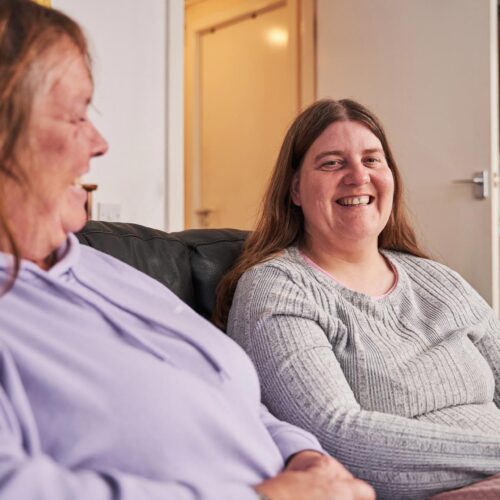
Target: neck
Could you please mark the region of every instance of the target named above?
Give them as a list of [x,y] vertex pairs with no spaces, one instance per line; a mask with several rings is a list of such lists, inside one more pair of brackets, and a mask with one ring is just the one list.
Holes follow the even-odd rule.
[[360,266],[369,266],[374,264],[374,262],[379,261],[381,256],[378,247],[378,243],[377,239],[373,239],[360,241],[349,241],[345,240],[339,241],[327,241],[312,237],[306,234],[303,243],[300,245],[303,252],[319,264],[320,261],[327,266],[336,262]]
[[[44,206],[34,194],[28,184],[1,176],[0,180],[3,212],[2,217],[4,224],[8,226],[8,230],[17,247],[17,253],[20,258],[34,262],[42,269],[47,270],[55,263],[55,253],[57,249],[66,239],[66,235],[63,231],[60,221],[56,220],[50,211],[46,210]],[[13,253],[13,249],[7,236],[7,228],[0,226],[0,250],[6,253]]]
[[307,239],[301,247],[301,251],[320,267],[331,275],[339,282],[350,289],[373,296],[383,295],[392,287],[395,278],[391,267],[379,251],[376,241],[344,247],[330,243],[313,242]]
[[[51,268],[55,264],[56,258],[56,251],[46,244],[41,237],[37,237],[28,233],[21,237],[18,235],[13,234],[16,244],[16,249],[19,257],[23,259],[32,261],[42,269],[47,270]],[[14,249],[6,234],[0,234],[0,251],[9,254],[14,254]]]
[[[17,253],[20,258],[32,261],[40,267],[45,270],[49,269],[55,262],[55,253],[58,247],[64,242],[66,235],[62,234],[54,234],[46,229],[51,226],[52,221],[43,219],[39,215],[39,210],[28,203],[9,203],[5,205],[11,209],[5,211],[5,221],[8,221],[8,229],[10,234],[16,245]],[[0,229],[0,251],[11,254],[15,252],[7,235],[7,229],[4,227]]]

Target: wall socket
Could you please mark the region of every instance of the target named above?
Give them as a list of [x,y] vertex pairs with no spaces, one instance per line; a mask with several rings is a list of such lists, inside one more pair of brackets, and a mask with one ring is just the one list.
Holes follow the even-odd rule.
[[102,221],[113,222],[119,222],[121,217],[121,205],[114,203],[98,203],[97,205],[98,211],[97,209],[98,220]]

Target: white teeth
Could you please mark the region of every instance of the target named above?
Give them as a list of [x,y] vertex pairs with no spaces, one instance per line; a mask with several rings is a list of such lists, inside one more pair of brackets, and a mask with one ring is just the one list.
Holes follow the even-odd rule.
[[358,205],[365,205],[369,204],[370,200],[370,196],[358,196],[360,197],[355,197],[345,198],[338,200],[338,203],[345,206]]

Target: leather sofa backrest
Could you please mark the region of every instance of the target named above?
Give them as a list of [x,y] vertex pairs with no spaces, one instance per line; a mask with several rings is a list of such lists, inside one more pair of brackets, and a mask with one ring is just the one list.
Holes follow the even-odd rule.
[[89,221],[83,229],[76,235],[80,242],[109,254],[129,264],[164,284],[185,302],[206,318],[210,318],[215,304],[215,289],[221,278],[230,268],[241,251],[248,232],[234,229],[194,229],[169,233],[135,224],[94,221]]

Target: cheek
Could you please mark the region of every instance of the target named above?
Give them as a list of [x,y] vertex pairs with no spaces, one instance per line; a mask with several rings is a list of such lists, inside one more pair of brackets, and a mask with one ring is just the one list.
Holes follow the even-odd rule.
[[394,182],[392,174],[386,177],[383,182],[381,186],[381,191],[383,194],[381,198],[382,202],[380,209],[382,217],[389,221],[389,219],[393,209],[394,199]]
[[58,187],[66,186],[71,172],[71,150],[70,146],[72,138],[68,138],[67,134],[57,133],[47,131],[39,133],[33,148],[33,164],[34,166],[32,179],[37,181],[41,189],[52,191],[46,192],[46,196],[57,195]]
[[394,179],[391,171],[388,169],[378,180],[378,189],[385,203],[389,203],[392,205],[393,200],[394,196]]
[[307,224],[315,226],[327,224],[328,226],[331,222],[331,220],[335,218],[336,208],[335,204],[332,203],[331,193],[327,191],[319,185],[316,190],[312,189],[308,191],[307,195],[303,193],[302,203],[301,207]]
[[35,145],[35,149],[37,156],[38,162],[45,163],[51,160],[53,161],[66,155],[68,151],[68,138],[61,134],[54,134],[53,132],[43,131],[38,135],[38,139]]
[[336,186],[332,179],[324,176],[314,176],[312,175],[302,181],[300,185],[300,193],[303,204],[306,200],[309,202],[330,197],[335,190]]
[[29,178],[33,195],[37,198],[39,203],[48,210],[52,210],[66,203],[66,191],[70,184],[69,178],[66,148],[64,141],[51,140],[44,143],[39,144],[40,147],[34,156],[31,171]]
[[394,180],[392,176],[392,174],[387,184],[388,197],[390,200],[391,206],[392,206],[394,198],[394,193],[395,189]]

